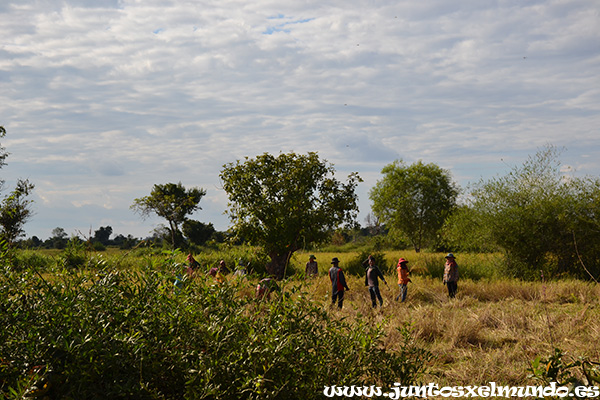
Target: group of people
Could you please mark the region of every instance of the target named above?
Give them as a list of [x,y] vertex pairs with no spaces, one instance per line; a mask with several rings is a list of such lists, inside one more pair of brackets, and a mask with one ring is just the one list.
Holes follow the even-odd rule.
[[[256,289],[256,297],[263,299],[269,299],[272,292],[275,292],[280,290],[275,279],[270,277],[267,277],[258,282]],[[211,268],[207,273],[207,275],[212,276],[217,283],[223,283],[227,280],[226,275],[231,273],[224,260],[220,260],[217,266]],[[191,253],[187,257],[187,274],[191,277],[200,266],[200,264],[196,261]],[[246,264],[240,259],[233,275],[239,277],[245,276],[248,273]],[[182,283],[181,277],[178,276],[175,283],[176,287],[180,288]]]
[[[377,308],[377,301],[381,308],[383,301],[379,288],[379,278],[387,285],[387,282],[380,269],[377,267],[375,257],[369,256],[363,263],[365,270],[365,284],[368,288],[373,308]],[[340,310],[343,306],[344,292],[350,290],[346,282],[345,276],[339,265],[339,259],[335,256],[331,262],[331,267],[329,270],[329,275],[332,286],[332,305],[336,304]],[[449,297],[454,298],[457,291],[457,283],[459,278],[458,267],[453,253],[448,253],[445,258],[446,260],[444,269],[443,282],[447,287]],[[399,293],[394,300],[399,301],[404,302],[407,296],[407,289],[408,283],[412,281],[409,277],[408,261],[404,258],[400,258],[396,267],[398,278]],[[312,276],[318,274],[317,264],[314,255],[310,255],[309,261],[306,265],[306,276]]]
[[[383,307],[383,300],[379,287],[380,278],[388,286],[387,281],[376,263],[376,258],[371,255],[362,263],[365,268],[365,284],[368,288],[373,309],[377,307],[377,303]],[[331,266],[328,272],[332,287],[332,305],[336,304],[341,310],[344,300],[344,293],[349,290],[343,270],[339,266],[340,260],[336,257],[332,257]],[[454,298],[457,291],[457,283],[459,278],[458,267],[453,253],[447,253],[444,269],[443,282],[447,287],[449,297]],[[398,278],[399,293],[394,300],[404,302],[407,297],[408,283],[412,281],[409,277],[408,261],[404,258],[399,258],[396,269]],[[280,290],[275,280],[271,278],[263,278],[256,287],[256,295],[260,298],[269,298],[271,292]],[[214,277],[218,283],[222,283],[226,280],[225,275],[231,273],[222,259],[217,266],[210,269],[207,274]],[[305,275],[309,277],[318,276],[318,264],[314,255],[310,255],[305,267]],[[200,265],[190,253],[187,257],[188,264],[186,272],[191,276]],[[242,260],[240,260],[234,274],[236,276],[243,276],[247,274],[246,267]],[[182,279],[178,276],[175,284],[178,288]]]

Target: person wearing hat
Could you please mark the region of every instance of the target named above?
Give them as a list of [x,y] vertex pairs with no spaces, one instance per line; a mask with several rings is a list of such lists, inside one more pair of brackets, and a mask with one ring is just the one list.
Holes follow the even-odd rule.
[[309,257],[309,261],[306,263],[305,272],[306,277],[318,276],[318,266],[315,255],[310,255]]
[[337,299],[337,304],[339,309],[342,309],[344,297],[344,290],[350,290],[346,283],[345,277],[343,272],[339,266],[339,261],[337,257],[334,257],[331,262],[332,266],[329,270],[329,275],[332,285],[332,305],[336,303]]
[[402,302],[406,301],[407,291],[407,284],[412,281],[408,278],[409,271],[407,266],[408,262],[405,258],[400,258],[397,265],[398,283],[400,291],[398,295],[395,299],[397,302],[400,297]]
[[387,282],[379,268],[375,264],[375,258],[370,255],[367,260],[368,262],[368,266],[366,270],[365,282],[365,286],[368,286],[373,308],[377,307],[377,301],[378,299],[381,307],[383,304],[383,300],[379,288],[379,278],[381,278],[387,286]]
[[448,253],[446,257],[446,261],[444,269],[443,282],[447,287],[450,298],[454,298],[456,294],[457,290],[457,282],[459,278],[458,266],[452,253]]

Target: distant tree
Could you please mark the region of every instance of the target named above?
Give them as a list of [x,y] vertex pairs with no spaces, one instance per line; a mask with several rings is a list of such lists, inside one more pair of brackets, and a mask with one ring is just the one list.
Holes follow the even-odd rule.
[[399,234],[407,238],[417,253],[423,247],[434,242],[445,220],[455,208],[459,191],[457,186],[452,180],[449,172],[432,163],[426,165],[420,161],[411,165],[406,165],[400,160],[386,166],[382,170],[383,178],[370,190],[370,198],[373,202],[372,209],[374,215],[388,228],[392,234]]
[[45,241],[45,247],[52,248],[61,249],[65,248],[68,242],[68,235],[64,229],[60,227],[55,227],[51,232],[51,237]]
[[202,246],[210,239],[216,231],[212,223],[205,224],[201,222],[189,219],[184,222],[182,227],[184,236],[187,237],[190,242],[196,245]]
[[94,236],[93,240],[96,242],[102,243],[104,245],[108,245],[109,243],[109,239],[113,231],[112,227],[108,226],[104,227],[100,227],[99,229],[94,232]]
[[358,208],[355,188],[362,179],[355,173],[351,174],[345,184],[334,178],[334,168],[324,160],[320,160],[316,153],[311,152],[306,155],[299,155],[293,153],[282,153],[277,157],[267,153],[245,161],[226,164],[220,174],[224,189],[229,197],[229,214],[235,233],[251,243],[262,246],[271,259],[266,268],[269,273],[279,278],[283,277],[286,264],[294,252],[313,243],[319,243],[328,240],[334,229],[345,223],[350,225],[355,219]]
[[51,232],[51,238],[66,239],[68,238],[68,235],[64,229],[65,228],[59,227],[55,227]]
[[26,198],[34,188],[34,185],[27,180],[19,180],[15,189],[3,199],[0,205],[0,233],[10,248],[18,238],[24,234],[23,225],[29,220],[32,215],[31,205],[32,201]]
[[145,217],[153,213],[168,220],[172,247],[175,248],[177,243],[177,238],[182,236],[179,227],[186,219],[188,215],[200,209],[199,202],[206,193],[204,189],[193,187],[188,190],[180,183],[155,184],[150,195],[141,198],[135,199],[131,208]]
[[130,249],[137,245],[140,242],[130,234],[126,237],[122,234],[118,234],[112,241],[112,244],[122,249]]
[[30,238],[23,240],[19,242],[19,247],[22,248],[28,249],[29,248],[38,248],[42,246],[44,242],[37,237],[35,235]]
[[384,226],[381,223],[378,217],[372,212],[369,212],[365,218],[365,222],[367,231],[369,235],[373,236],[381,234],[384,230]]

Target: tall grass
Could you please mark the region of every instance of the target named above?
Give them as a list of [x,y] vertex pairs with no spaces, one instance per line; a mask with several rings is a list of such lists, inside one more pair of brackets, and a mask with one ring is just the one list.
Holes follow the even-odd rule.
[[[331,285],[327,274],[332,256],[339,258],[343,269],[362,257],[363,252],[316,252],[319,269],[318,277],[306,279],[301,274],[309,253],[299,253],[291,260],[291,278],[281,283],[282,295],[261,303],[253,297],[259,274],[219,285],[201,272],[194,279],[184,279],[183,288],[176,290],[173,285],[176,275],[182,272],[186,254],[140,249],[127,253],[88,253],[84,264],[76,268],[58,269],[61,254],[52,255],[53,264],[31,253],[21,254],[21,269],[5,268],[0,277],[0,330],[0,393],[10,399],[20,398],[42,377],[54,376],[54,398],[290,398],[288,393],[297,393],[297,398],[322,398],[323,386],[421,381],[449,385],[473,385],[494,382],[510,385],[532,384],[531,371],[532,361],[561,349],[567,357],[600,360],[600,286],[577,280],[525,282],[507,278],[500,269],[499,255],[456,254],[461,274],[456,299],[449,299],[441,280],[444,254],[404,251],[384,252],[387,286],[381,284],[384,306],[373,310],[362,272],[347,275],[349,288],[342,311],[330,306]],[[406,303],[395,302],[397,292],[395,268],[398,257],[408,258],[412,274]],[[234,261],[250,254],[247,249],[222,249],[195,255],[197,259]]]
[[[412,275],[425,276],[442,279],[446,253],[416,252],[412,250],[389,250],[384,252],[372,251],[373,254],[383,254],[383,261],[379,267],[384,273],[395,274],[398,259],[402,257],[410,261],[408,265]],[[502,271],[503,257],[498,253],[491,253],[477,254],[465,253],[456,255],[461,277],[476,280],[489,280],[501,278],[505,276]],[[337,257],[343,270],[345,266],[353,265],[357,260],[362,260],[365,255],[371,253],[367,250],[347,252],[316,252],[311,253],[299,252],[292,259],[292,263],[299,264],[306,263],[309,254],[315,254],[321,266],[320,270],[324,274],[330,267],[329,263],[333,257]],[[360,275],[363,270],[358,270],[355,274]]]

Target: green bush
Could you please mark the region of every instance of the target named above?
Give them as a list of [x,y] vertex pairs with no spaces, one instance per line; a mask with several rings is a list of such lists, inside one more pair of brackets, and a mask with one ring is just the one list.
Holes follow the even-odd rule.
[[366,269],[364,263],[371,254],[375,259],[375,265],[377,265],[383,274],[387,274],[390,271],[395,271],[395,265],[391,266],[387,264],[386,258],[384,253],[378,251],[368,250],[364,250],[361,252],[346,265],[344,269],[345,273],[356,276],[364,276]]
[[50,257],[42,255],[39,251],[26,250],[22,251],[16,251],[12,263],[13,268],[18,271],[28,269],[32,267],[40,271],[49,270],[56,263],[54,259]]
[[62,253],[58,256],[58,267],[68,269],[77,269],[85,267],[87,259],[86,248],[86,243],[82,241],[76,237],[75,237],[68,241],[68,242]]
[[174,253],[161,258],[155,257],[141,270],[112,270],[108,265],[101,271],[86,269],[70,270],[45,278],[29,269],[18,273],[8,267],[0,270],[0,378],[0,397],[19,399],[36,388],[47,391],[48,398],[122,399],[253,399],[322,398],[324,386],[402,383],[409,384],[417,379],[430,354],[412,344],[410,335],[406,334],[404,344],[397,350],[384,349],[382,328],[358,321],[352,324],[336,318],[321,306],[310,302],[301,287],[291,288],[267,303],[245,295],[254,285],[245,282],[215,286],[213,280],[186,280],[180,289],[173,287],[174,275],[180,267],[173,259],[180,254]]

